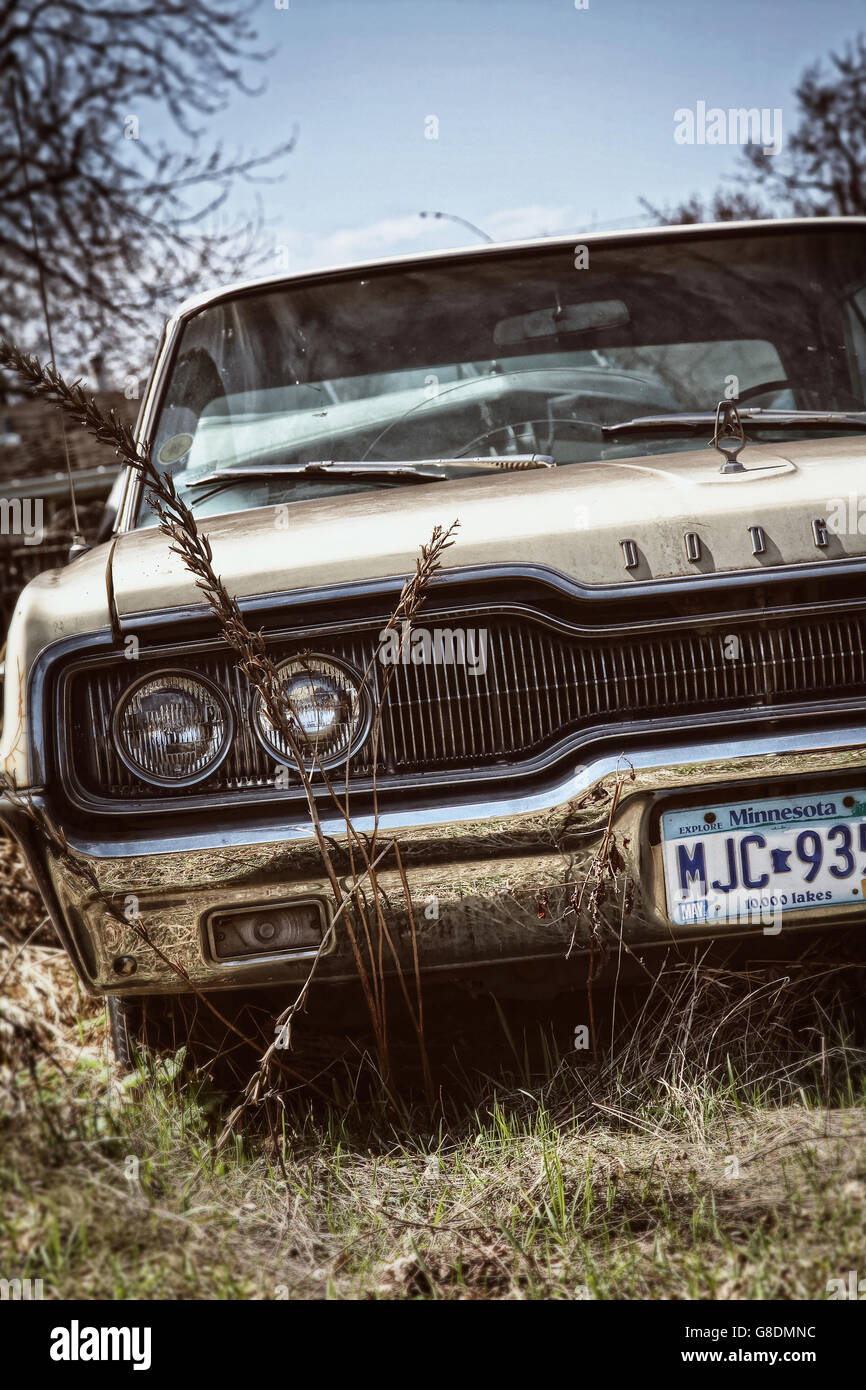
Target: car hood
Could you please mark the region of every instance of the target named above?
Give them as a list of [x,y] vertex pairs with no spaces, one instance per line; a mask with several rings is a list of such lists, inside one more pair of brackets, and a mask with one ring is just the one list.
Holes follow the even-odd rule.
[[[443,568],[512,564],[547,566],[585,585],[613,585],[729,571],[755,572],[770,566],[836,562],[866,554],[866,520],[859,531],[858,494],[863,475],[866,435],[850,438],[812,439],[785,445],[751,445],[741,454],[746,473],[722,475],[719,455],[703,447],[682,452],[524,472],[488,474],[462,480],[332,496],[281,509],[269,507],[204,520],[202,526],[212,545],[214,568],[235,598],[406,575],[435,527],[460,522],[455,544],[445,552]],[[26,786],[30,775],[26,723],[21,716],[30,669],[38,653],[53,643],[109,627],[114,612],[126,633],[135,632],[135,615],[202,604],[201,592],[158,528],[133,531],[82,556],[66,568],[39,574],[21,594],[8,632],[0,768]],[[826,521],[831,528],[824,548],[816,546],[813,522]],[[684,540],[688,532],[701,539],[699,559],[689,559]],[[633,541],[638,564],[626,569],[622,541]],[[762,527],[764,548],[757,556],[753,528]]]
[[[681,452],[522,472],[487,474],[455,481],[347,494],[304,502],[285,508],[258,508],[201,521],[213,549],[215,567],[235,598],[400,575],[412,570],[419,549],[436,527],[460,521],[455,544],[444,556],[444,568],[510,563],[544,565],[586,585],[632,584],[653,579],[839,559],[866,553],[866,541],[857,528],[857,497],[866,456],[866,435],[851,438],[811,439],[784,445],[750,445],[741,456],[746,472],[722,475],[719,454],[704,447]],[[114,593],[119,616],[202,602],[193,579],[158,529],[131,531],[117,540],[112,563]],[[817,548],[812,523],[823,520],[836,527],[824,547]],[[690,532],[700,539],[700,558],[690,560],[683,537]],[[638,563],[626,569],[622,541],[633,541]],[[753,527],[762,527],[765,549],[757,555]]]

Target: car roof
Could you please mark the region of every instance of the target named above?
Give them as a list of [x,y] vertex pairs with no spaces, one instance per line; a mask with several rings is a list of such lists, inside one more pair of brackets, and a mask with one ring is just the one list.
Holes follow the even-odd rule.
[[211,289],[186,299],[178,307],[172,318],[186,318],[213,303],[244,293],[317,280],[334,276],[403,266],[412,267],[458,259],[463,260],[481,259],[521,250],[635,242],[670,238],[674,239],[733,234],[745,230],[759,235],[788,230],[827,230],[843,227],[859,227],[866,230],[866,216],[835,216],[677,224],[593,232],[576,231],[569,234],[467,246],[338,264],[294,273],[249,278]]

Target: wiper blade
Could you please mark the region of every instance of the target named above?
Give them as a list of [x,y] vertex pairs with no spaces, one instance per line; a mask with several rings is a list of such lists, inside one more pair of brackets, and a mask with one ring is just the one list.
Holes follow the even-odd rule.
[[271,463],[237,464],[219,469],[186,485],[190,489],[220,483],[224,481],[289,476],[304,476],[320,479],[354,477],[415,482],[444,481],[447,474],[434,470],[442,468],[486,468],[503,471],[555,467],[555,461],[551,456],[533,454],[491,457],[422,459],[396,463],[361,461],[322,460],[303,463],[281,461]]
[[338,479],[376,476],[385,481],[398,481],[421,482],[444,480],[445,474],[422,471],[402,465],[371,465],[359,463],[340,464],[325,461],[305,464],[278,464],[224,467],[186,484],[188,490],[193,490],[201,487],[248,480],[287,477],[309,477],[319,479],[333,478]]
[[[866,412],[778,410],[763,409],[755,407],[738,407],[737,411],[740,421],[754,428],[772,430],[790,428],[866,429]],[[610,425],[601,426],[603,435],[610,436],[629,434],[676,433],[702,433],[716,424],[716,411],[710,412],[681,413],[640,417]]]

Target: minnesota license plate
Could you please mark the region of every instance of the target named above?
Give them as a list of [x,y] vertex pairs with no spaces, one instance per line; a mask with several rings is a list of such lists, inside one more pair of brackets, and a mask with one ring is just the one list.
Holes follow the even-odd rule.
[[720,921],[773,920],[788,913],[856,903],[866,900],[866,789],[812,796],[727,803],[665,813],[662,817],[662,843],[668,914],[676,925]]

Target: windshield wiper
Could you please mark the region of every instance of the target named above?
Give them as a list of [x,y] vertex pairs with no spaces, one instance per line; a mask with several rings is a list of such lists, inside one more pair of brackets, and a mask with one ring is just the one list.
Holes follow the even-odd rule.
[[[866,412],[774,410],[745,406],[737,410],[740,421],[754,429],[781,430],[788,428],[819,429],[866,429]],[[693,433],[700,434],[716,423],[716,411],[710,412],[680,413],[639,417],[602,427],[602,435]]]
[[426,482],[447,480],[447,474],[435,470],[443,468],[466,468],[504,471],[555,467],[555,460],[548,455],[532,454],[460,458],[425,459],[395,463],[360,461],[321,460],[304,463],[288,462],[237,464],[219,469],[186,485],[190,489],[236,480],[301,476],[319,479],[336,478],[380,478],[386,481]]

